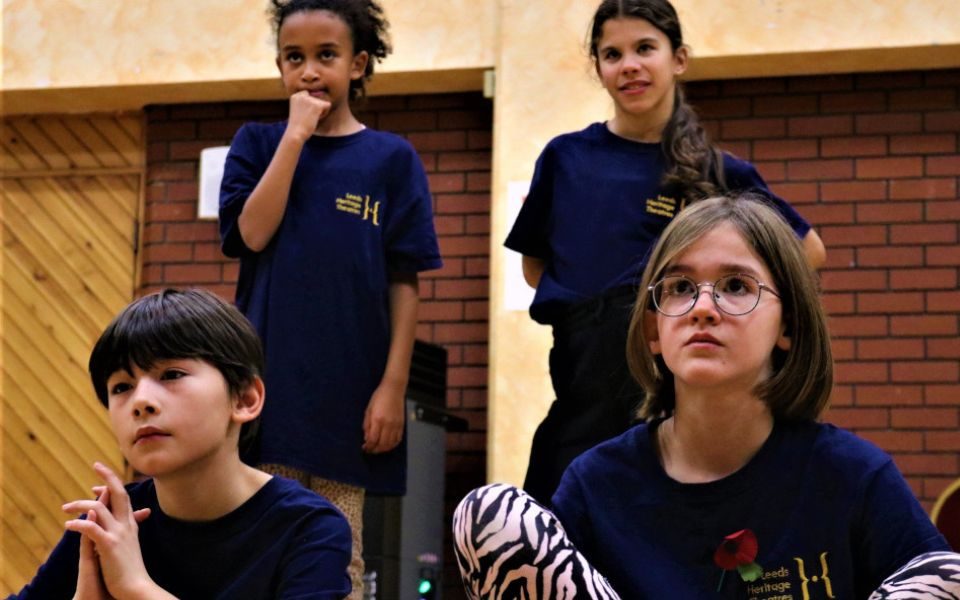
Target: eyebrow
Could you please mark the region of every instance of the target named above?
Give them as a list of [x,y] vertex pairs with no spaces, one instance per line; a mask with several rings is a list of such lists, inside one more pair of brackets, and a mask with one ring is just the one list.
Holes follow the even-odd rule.
[[[324,49],[333,48],[335,49],[340,47],[339,43],[333,42],[326,42],[321,44],[314,46],[314,49]],[[280,51],[300,50],[304,48],[297,44],[288,44],[280,47]]]
[[[755,268],[741,263],[723,263],[717,266],[721,272],[729,273],[741,273],[751,275],[760,279],[760,275]],[[679,274],[688,275],[697,270],[692,266],[680,263],[671,265],[664,269],[664,273],[671,274]]]

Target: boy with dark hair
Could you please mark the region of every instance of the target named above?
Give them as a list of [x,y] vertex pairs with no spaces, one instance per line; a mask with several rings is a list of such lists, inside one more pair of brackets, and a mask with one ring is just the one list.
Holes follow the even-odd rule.
[[150,478],[127,486],[107,467],[97,462],[93,468],[105,484],[96,488],[98,499],[67,502],[63,510],[81,517],[66,522],[67,531],[33,581],[14,597],[22,599],[91,598],[308,598],[315,599],[344,598],[352,589],[346,572],[351,550],[351,533],[345,517],[325,499],[291,481],[262,472],[241,462],[239,445],[251,440],[264,402],[263,355],[256,332],[237,309],[204,290],[167,290],[139,299],[123,310],[105,330],[92,351],[88,369],[98,397],[107,408],[121,452],[132,467]]

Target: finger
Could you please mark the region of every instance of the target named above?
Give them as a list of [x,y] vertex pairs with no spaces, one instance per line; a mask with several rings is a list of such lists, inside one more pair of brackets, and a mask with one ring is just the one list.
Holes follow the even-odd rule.
[[134,520],[138,523],[142,523],[144,521],[150,516],[151,512],[151,508],[143,508],[145,509],[140,509],[133,512],[133,516]]
[[379,419],[372,418],[370,422],[368,433],[365,438],[364,450],[372,453],[376,453],[379,446],[382,432],[382,426]]
[[110,468],[97,461],[94,465],[94,469],[106,484],[111,499],[110,510],[116,519],[122,521],[128,520],[132,511],[129,498],[121,480]]
[[88,514],[92,511],[97,515],[93,522],[103,524],[109,528],[111,523],[115,522],[114,518],[109,509],[97,500],[78,500],[62,505],[62,510],[67,513],[80,515],[84,514]]

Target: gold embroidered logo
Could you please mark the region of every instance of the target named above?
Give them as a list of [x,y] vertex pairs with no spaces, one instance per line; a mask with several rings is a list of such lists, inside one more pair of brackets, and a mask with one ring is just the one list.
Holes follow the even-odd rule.
[[821,575],[813,575],[809,577],[806,575],[804,561],[798,557],[793,557],[798,565],[799,575],[801,582],[801,588],[803,596],[803,600],[809,600],[809,585],[822,582],[828,598],[836,598],[833,594],[831,581],[829,577],[829,568],[827,562],[827,552],[823,552],[820,556],[821,570]]
[[646,213],[653,214],[669,218],[673,218],[679,210],[683,210],[684,202],[680,202],[679,207],[677,201],[673,198],[661,195],[659,195],[655,198],[648,198],[646,201]]
[[336,198],[336,209],[345,212],[361,217],[362,220],[369,221],[375,226],[380,226],[379,213],[380,201],[373,201],[372,203],[369,195],[363,196],[348,193],[341,197]]

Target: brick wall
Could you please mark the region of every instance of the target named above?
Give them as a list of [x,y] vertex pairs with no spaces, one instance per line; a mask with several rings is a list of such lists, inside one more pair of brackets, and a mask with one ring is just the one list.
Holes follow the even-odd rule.
[[[941,490],[960,474],[960,285],[960,199],[960,70],[691,83],[687,91],[712,134],[725,149],[754,162],[775,191],[791,201],[814,224],[827,245],[828,259],[822,278],[837,363],[835,393],[827,419],[855,431],[891,452],[914,490],[929,508]],[[447,517],[457,499],[484,479],[491,110],[488,102],[473,94],[372,99],[363,118],[370,126],[406,134],[424,159],[435,199],[436,224],[446,267],[423,278],[420,338],[445,345],[450,354],[448,406],[471,423],[469,433],[448,435],[447,482]],[[237,266],[219,254],[215,224],[195,221],[197,157],[201,148],[226,143],[244,120],[283,118],[286,103],[242,103],[153,107],[148,110],[147,218],[144,229],[143,290],[169,285],[203,285],[231,299]],[[460,597],[447,546],[446,597]]]
[[754,163],[775,191],[791,201],[815,226],[827,246],[828,257],[822,280],[837,364],[835,390],[827,420],[853,430],[891,452],[918,497],[930,508],[940,492],[960,474],[960,358],[958,269],[960,265],[958,181],[960,177],[960,70],[951,70],[695,83],[687,91],[715,139],[725,148]]
[[[491,103],[477,94],[445,95],[372,98],[359,116],[368,126],[404,134],[416,148],[425,166],[434,198],[435,221],[445,266],[421,276],[419,339],[443,345],[449,353],[447,408],[470,423],[468,433],[447,434],[446,515],[447,523],[458,499],[485,481],[488,284],[491,139]],[[287,102],[152,106],[147,111],[148,157],[141,293],[169,285],[198,285],[232,300],[237,276],[237,263],[220,254],[216,223],[196,220],[198,156],[203,148],[227,144],[242,123],[251,120],[277,121],[286,117]],[[447,598],[462,594],[448,538],[445,553]]]

